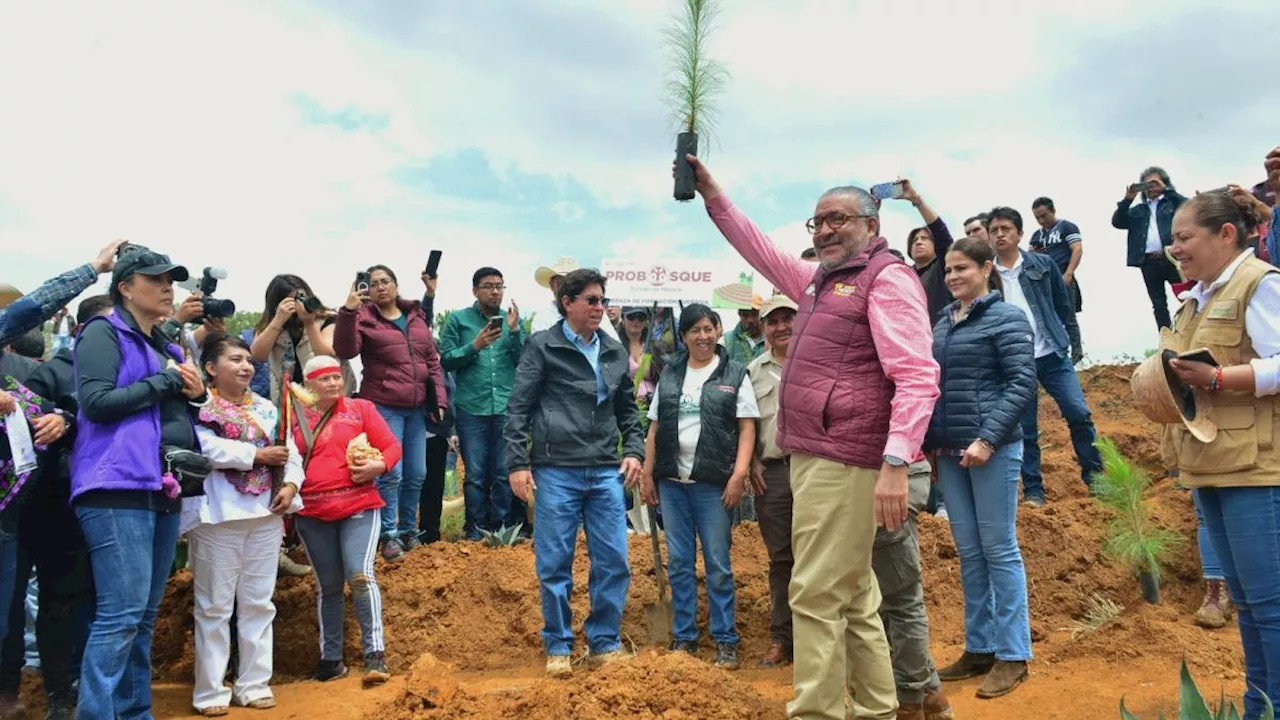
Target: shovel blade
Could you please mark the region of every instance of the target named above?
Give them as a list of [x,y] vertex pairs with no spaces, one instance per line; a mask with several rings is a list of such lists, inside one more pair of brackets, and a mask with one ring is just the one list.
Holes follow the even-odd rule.
[[646,621],[648,628],[649,640],[651,644],[657,644],[665,647],[671,640],[671,629],[673,625],[673,609],[669,601],[654,603],[646,603],[645,610]]

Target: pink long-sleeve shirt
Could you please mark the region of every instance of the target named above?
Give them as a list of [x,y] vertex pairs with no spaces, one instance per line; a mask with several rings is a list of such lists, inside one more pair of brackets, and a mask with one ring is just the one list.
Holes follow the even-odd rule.
[[[939,391],[939,367],[932,355],[932,331],[924,291],[914,271],[904,264],[895,263],[881,271],[872,284],[868,295],[867,314],[877,355],[885,374],[894,385],[889,428],[884,454],[910,461],[922,458],[921,448]],[[800,304],[820,271],[820,266],[786,253],[771,240],[722,193],[706,202],[708,214],[724,236],[749,264],[764,275],[777,289]]]

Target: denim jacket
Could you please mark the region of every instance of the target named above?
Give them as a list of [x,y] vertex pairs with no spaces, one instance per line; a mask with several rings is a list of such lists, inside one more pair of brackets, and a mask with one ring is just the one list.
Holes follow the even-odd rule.
[[1037,328],[1047,336],[1058,355],[1066,357],[1070,351],[1070,343],[1066,327],[1070,320],[1073,309],[1064,280],[1054,260],[1046,255],[1021,251],[1023,269],[1019,276],[1019,283],[1035,318]]
[[[1144,196],[1139,196],[1138,202],[1128,199],[1120,200],[1112,218],[1112,225],[1117,229],[1127,230],[1127,265],[1131,267],[1140,267],[1144,262],[1150,222],[1150,209]],[[1172,221],[1177,209],[1188,199],[1170,188],[1164,194],[1157,204],[1157,215],[1156,220],[1162,247],[1168,247],[1172,242]]]

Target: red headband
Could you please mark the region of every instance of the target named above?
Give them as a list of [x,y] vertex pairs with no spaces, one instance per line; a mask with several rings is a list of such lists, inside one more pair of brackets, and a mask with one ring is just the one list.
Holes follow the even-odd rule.
[[313,380],[326,375],[333,374],[340,374],[341,370],[340,366],[327,366],[325,367],[317,368],[306,375],[306,379]]

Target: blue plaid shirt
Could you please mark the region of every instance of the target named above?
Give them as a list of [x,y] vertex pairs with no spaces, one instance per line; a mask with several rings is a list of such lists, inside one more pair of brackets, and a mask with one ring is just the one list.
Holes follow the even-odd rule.
[[8,346],[12,341],[51,318],[64,306],[94,284],[97,280],[97,274],[91,265],[85,264],[48,281],[33,291],[0,310],[0,347]]

